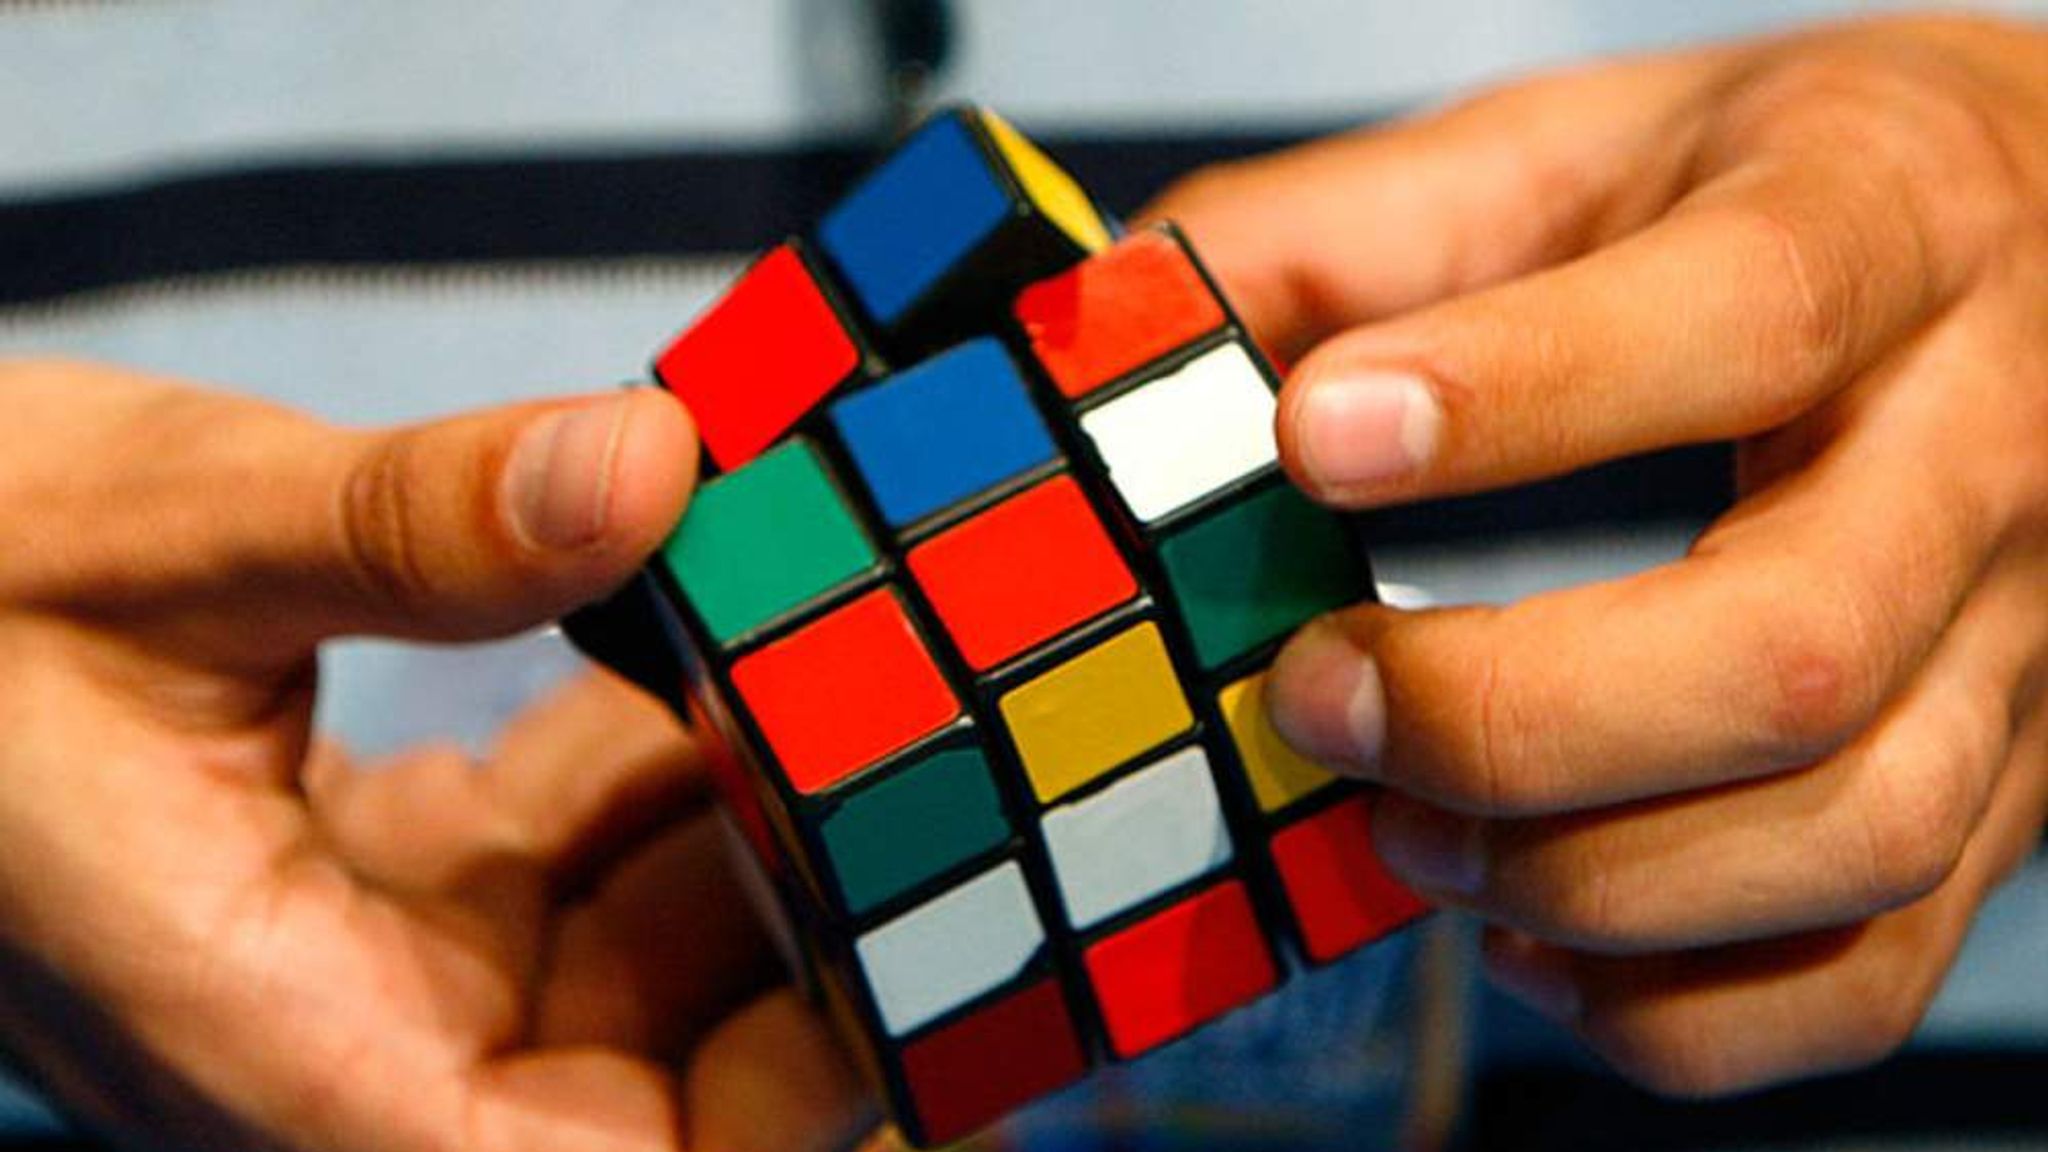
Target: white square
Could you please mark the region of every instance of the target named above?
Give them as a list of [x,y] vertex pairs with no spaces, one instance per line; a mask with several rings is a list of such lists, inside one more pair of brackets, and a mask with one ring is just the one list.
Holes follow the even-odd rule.
[[906,912],[861,936],[855,947],[883,1023],[890,1035],[900,1037],[1013,979],[1023,971],[1043,947],[1045,936],[1019,865],[1008,861]]
[[1042,822],[1050,858],[1070,923],[1078,932],[1228,863],[1234,852],[1205,751],[1190,746],[1090,796],[1047,813]]
[[1081,416],[1080,423],[1106,464],[1112,482],[1135,517],[1147,526],[1276,461],[1277,453],[1273,430],[1277,399],[1243,347],[1233,342],[1206,353],[1169,375],[1147,383]]

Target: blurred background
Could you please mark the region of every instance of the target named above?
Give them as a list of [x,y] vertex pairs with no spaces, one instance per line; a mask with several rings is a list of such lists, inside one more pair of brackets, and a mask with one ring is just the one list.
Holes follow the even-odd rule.
[[[1213,0],[666,0],[500,0],[487,8],[384,0],[154,0],[134,3],[0,2],[0,355],[58,354],[114,361],[267,395],[346,423],[383,423],[631,379],[755,251],[809,220],[918,109],[955,97],[990,103],[1046,146],[1114,211],[1132,210],[1181,171],[1423,106],[1537,67],[1893,7],[1818,0],[1306,0],[1250,4]],[[1456,1114],[1466,1148],[2048,1148],[2048,867],[2038,862],[1988,907],[1954,976],[1909,1052],[1875,1071],[1718,1105],[1674,1105],[1637,1094],[1592,1067],[1563,1037],[1471,984],[1465,929],[1448,922],[1355,959],[1187,1044],[1039,1107],[1004,1139],[1037,1149],[1385,1147]],[[1630,461],[1530,490],[1391,513],[1377,527],[1380,572],[1441,601],[1501,600],[1673,558],[1726,500],[1726,454],[1707,448]],[[438,736],[482,745],[501,718],[578,666],[557,636],[546,634],[464,651],[344,643],[328,658],[324,721],[367,754]],[[0,1083],[0,1148],[83,1147],[29,1093]],[[1994,7],[2044,15],[2041,0]]]

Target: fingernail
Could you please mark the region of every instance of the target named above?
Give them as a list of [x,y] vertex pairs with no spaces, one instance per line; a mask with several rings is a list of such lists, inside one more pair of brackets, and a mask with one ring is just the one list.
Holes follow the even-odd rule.
[[585,546],[603,535],[609,515],[611,475],[630,403],[620,398],[581,404],[544,417],[533,424],[518,439],[508,459],[504,481],[507,506],[515,528],[530,546],[541,549],[564,550]]
[[1379,485],[1403,478],[1425,464],[1437,450],[1443,413],[1431,386],[1419,376],[1387,370],[1318,374],[1309,379],[1295,415],[1295,442],[1299,447],[1301,467],[1318,486],[1327,489]]
[[1504,933],[1489,942],[1485,958],[1486,975],[1499,989],[1539,1014],[1559,1023],[1570,1023],[1579,1016],[1581,999],[1568,954],[1516,933]]
[[1395,875],[1425,893],[1476,894],[1484,883],[1486,862],[1477,822],[1389,793],[1377,803],[1372,837],[1377,854]]
[[1374,662],[1351,643],[1340,627],[1323,620],[1304,629],[1283,650],[1273,665],[1267,696],[1270,720],[1281,737],[1301,754],[1338,772],[1370,778],[1376,770],[1385,736],[1385,708],[1382,684]]

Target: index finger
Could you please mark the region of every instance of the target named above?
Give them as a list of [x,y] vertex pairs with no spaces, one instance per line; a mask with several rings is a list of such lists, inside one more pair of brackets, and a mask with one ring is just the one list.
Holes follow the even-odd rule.
[[1180,182],[1140,213],[1140,220],[1171,219],[1189,235],[1251,329],[1265,345],[1289,361],[1341,329],[1519,275],[1577,253],[1604,235],[1629,228],[1662,205],[1615,196],[1623,181],[1654,184],[1657,167],[1681,162],[1678,127],[1728,52],[1712,50],[1610,63],[1522,82],[1413,119],[1335,136],[1262,158],[1207,168]]

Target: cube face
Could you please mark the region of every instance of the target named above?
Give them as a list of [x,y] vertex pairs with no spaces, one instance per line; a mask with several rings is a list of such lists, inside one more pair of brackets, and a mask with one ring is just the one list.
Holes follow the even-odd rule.
[[906,1046],[902,1060],[910,1096],[916,1103],[916,1127],[932,1145],[948,1143],[972,1133],[994,1117],[1079,1079],[1088,1069],[1088,1057],[1057,981],[1041,980],[975,1014],[938,1028]]
[[1275,988],[1279,975],[1267,938],[1242,883],[1232,880],[1163,910],[1088,947],[1084,961],[1103,1015],[1112,1051],[1126,1060],[1150,1051]]
[[804,414],[859,371],[864,355],[848,325],[795,245],[783,245],[758,261],[713,308],[658,358],[655,374],[694,414],[705,448],[718,467],[729,469],[743,465],[781,438]]
[[737,696],[756,724],[788,784],[801,794],[818,794],[960,717],[960,704],[893,590],[878,588],[733,663],[731,677]]
[[972,743],[936,749],[869,787],[853,791],[819,822],[819,831],[848,912],[857,916],[1006,843],[1012,834],[987,756]]
[[1144,525],[1151,525],[1277,463],[1272,429],[1277,401],[1244,345],[1229,343],[1213,349],[1158,378],[1148,380],[1081,416],[1081,426],[1106,466],[1110,480],[1133,516]]
[[1272,840],[1272,852],[1291,911],[1298,924],[1305,951],[1312,961],[1326,962],[1393,931],[1427,912],[1426,905],[1386,872],[1372,848],[1369,800],[1363,796],[1356,796],[1283,829]]
[[662,563],[715,641],[723,647],[873,573],[879,559],[841,491],[831,482],[813,446],[797,439],[780,446],[743,471],[712,479],[696,494],[690,514],[663,547]]
[[1156,232],[1137,233],[1103,254],[1026,290],[1018,299],[1014,312],[1031,350],[1060,394],[1077,400],[1226,326],[1227,316],[1214,291],[1172,237]]
[[1218,707],[1252,795],[1262,813],[1272,814],[1336,784],[1338,778],[1326,769],[1308,760],[1283,742],[1269,720],[1264,703],[1265,672],[1257,673],[1228,685],[1217,696]]
[[1193,728],[1195,722],[1157,624],[1144,620],[1100,642],[1001,695],[998,706],[1026,777],[1037,800],[1051,802]]
[[986,339],[964,344],[839,402],[832,411],[833,421],[884,520],[897,531],[1052,463],[1058,454],[1042,418],[1032,404],[1019,370],[997,340]]
[[1288,632],[1320,614],[1352,602],[1365,578],[1362,561],[1340,521],[1287,485],[1272,484],[1166,536],[1158,545],[1161,563],[1193,641],[1196,657],[1204,668],[1214,668]]
[[1135,598],[1139,591],[1138,582],[1073,478],[1060,475],[968,519],[911,549],[907,559],[909,568],[971,670],[983,672]]
[[652,570],[691,678],[690,709],[727,750],[721,777],[786,897],[811,967],[906,1134],[917,1144],[954,1139],[1105,1061],[1139,1057],[1278,986],[1291,966],[1326,962],[1408,921],[1419,906],[1372,859],[1360,790],[1292,753],[1264,719],[1262,678],[1283,635],[1318,612],[1372,595],[1369,574],[1343,523],[1285,486],[1272,442],[1275,378],[1177,232],[1141,232],[1084,261],[1108,230],[1080,190],[1006,124],[975,110],[949,115],[914,136],[819,227],[821,261],[792,248],[834,315],[858,314],[850,340],[865,365],[931,337],[935,317],[977,325],[959,344],[920,350],[891,375],[863,367],[824,391],[766,444],[706,483]]
[[1084,797],[1048,811],[1041,825],[1069,927],[1083,931],[1232,862],[1234,848],[1206,752],[1197,745],[1187,747]]
[[892,1037],[902,1037],[1020,978],[1043,952],[1047,935],[1019,864],[1009,860],[859,936],[854,945],[883,1026]]
[[985,110],[969,108],[936,117],[914,132],[819,221],[817,243],[852,293],[886,353],[905,360],[921,358],[969,336],[991,333],[1019,290],[1110,244],[1111,226],[1076,183],[1006,123]]

